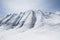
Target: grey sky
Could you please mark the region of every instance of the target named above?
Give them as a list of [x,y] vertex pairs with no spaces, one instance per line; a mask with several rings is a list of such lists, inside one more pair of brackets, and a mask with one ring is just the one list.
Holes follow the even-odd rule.
[[45,11],[59,11],[60,9],[60,0],[0,0],[0,15],[4,15],[6,13],[15,13],[13,12],[19,13],[20,11],[24,11],[28,10],[33,9],[33,10],[38,9]]

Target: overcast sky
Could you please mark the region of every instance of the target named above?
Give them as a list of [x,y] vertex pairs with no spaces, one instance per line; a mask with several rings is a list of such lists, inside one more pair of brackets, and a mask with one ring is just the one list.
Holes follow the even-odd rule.
[[7,13],[15,13],[13,12],[18,13],[21,11],[24,11],[32,9],[35,10],[39,9],[45,11],[60,11],[60,0],[0,0],[0,15],[5,15]]

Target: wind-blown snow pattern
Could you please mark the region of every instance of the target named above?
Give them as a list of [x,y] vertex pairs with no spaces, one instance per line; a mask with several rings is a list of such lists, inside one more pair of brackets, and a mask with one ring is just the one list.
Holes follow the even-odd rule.
[[9,14],[1,18],[0,19],[0,40],[60,40],[60,33],[59,35],[60,31],[60,14],[58,13],[48,12],[44,12],[40,10],[32,11],[34,10],[30,10],[25,12],[21,12],[18,14]]

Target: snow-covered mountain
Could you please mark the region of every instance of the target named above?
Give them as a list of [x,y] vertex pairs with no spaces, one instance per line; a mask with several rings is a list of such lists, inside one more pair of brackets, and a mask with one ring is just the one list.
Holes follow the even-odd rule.
[[[20,36],[22,37],[25,38],[24,40],[26,39],[26,40],[29,40],[29,39],[26,39],[27,37],[24,37],[29,35],[30,37],[29,38],[31,37],[31,40],[40,40],[41,39],[41,40],[44,40],[44,39],[41,39],[41,37],[43,36],[43,38],[45,38],[43,35],[45,35],[46,36],[46,35],[49,35],[49,36],[47,36],[46,38],[51,36],[50,35],[52,36],[53,35],[54,38],[56,38],[54,37],[55,34],[54,33],[58,34],[59,35],[60,32],[60,14],[59,13],[53,13],[53,12],[44,12],[40,10],[36,10],[37,11],[29,10],[29,11],[21,12],[19,14],[9,14],[1,18],[0,18],[0,33],[1,35],[0,35],[0,40],[21,40],[19,39]],[[40,37],[40,39],[38,38],[37,39],[32,39],[32,37],[34,37],[36,32],[36,33],[42,36],[38,36],[38,37]],[[25,32],[25,33],[23,33],[21,35],[17,33]],[[52,31],[59,31],[58,33],[55,32],[52,32]],[[49,40],[56,40],[56,39],[52,39],[50,38]],[[60,37],[60,36],[58,36],[56,35],[56,37]],[[17,39],[15,39],[17,35]],[[15,35],[12,37],[12,35]],[[48,40],[48,39],[45,39],[45,40]],[[32,37],[30,36],[33,35]],[[28,32],[26,32],[27,30]],[[41,34],[40,32],[42,32]],[[12,38],[10,39],[10,37]],[[60,40],[59,38],[58,40]],[[31,33],[29,34],[29,33]],[[6,36],[6,35],[8,35]],[[2,37],[2,36],[4,36]],[[8,34],[7,34],[8,33]],[[43,33],[43,34],[42,33]],[[34,34],[34,35],[33,34]],[[41,35],[42,34],[42,35]],[[11,35],[11,36],[10,36]],[[20,35],[20,36],[19,35]],[[37,35],[36,35],[37,36]],[[9,37],[9,38],[8,38]],[[5,38],[5,39],[4,39]],[[12,39],[13,38],[13,39]]]
[[[18,29],[16,28],[20,29],[19,28],[22,30],[23,29],[28,29],[35,28],[42,27],[46,25],[53,27],[51,28],[59,28],[60,24],[60,15],[55,13],[50,12],[46,13],[48,12],[43,12],[39,10],[36,11],[30,10],[25,12],[21,12],[18,14],[10,14],[3,17],[0,21],[0,27],[3,29]],[[56,26],[57,26],[58,27],[56,27]]]

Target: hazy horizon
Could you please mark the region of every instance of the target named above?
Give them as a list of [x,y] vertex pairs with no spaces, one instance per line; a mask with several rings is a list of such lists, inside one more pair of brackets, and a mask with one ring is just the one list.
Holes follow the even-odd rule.
[[60,11],[60,0],[0,0],[0,16],[2,16],[6,14],[12,13],[16,12],[14,13],[19,13],[20,11],[24,11],[31,10],[31,9],[35,10],[39,9],[43,11]]

